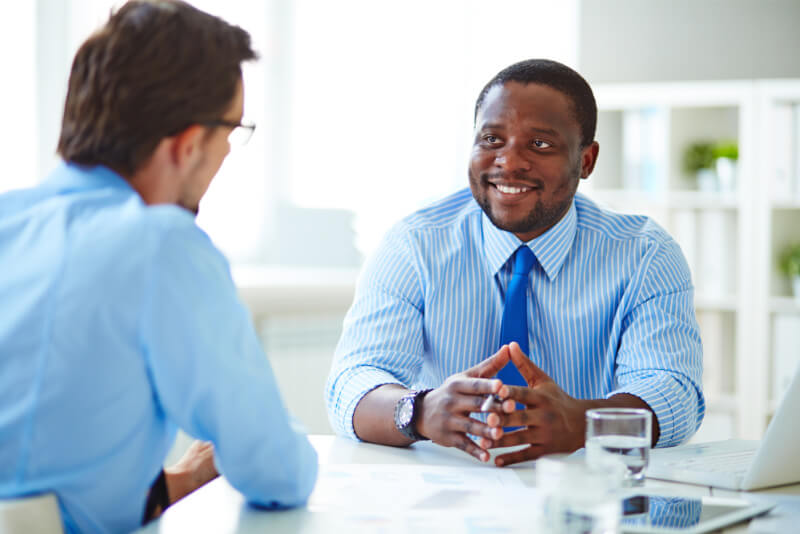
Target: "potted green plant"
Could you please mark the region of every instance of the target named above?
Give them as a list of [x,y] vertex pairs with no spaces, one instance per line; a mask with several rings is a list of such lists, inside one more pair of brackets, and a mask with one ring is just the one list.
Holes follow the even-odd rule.
[[691,176],[695,177],[697,181],[698,187],[701,191],[712,191],[716,189],[716,184],[717,180],[715,170],[714,143],[706,141],[698,141],[688,145],[684,151],[683,160],[683,166],[685,171]]
[[738,146],[735,141],[725,140],[714,144],[712,151],[713,153],[715,169],[719,183],[720,189],[725,192],[730,192],[734,191],[736,184],[736,170],[739,153],[738,152]]
[[800,244],[795,244],[785,248],[781,254],[779,260],[779,265],[780,271],[790,279],[792,286],[795,299],[800,303]]

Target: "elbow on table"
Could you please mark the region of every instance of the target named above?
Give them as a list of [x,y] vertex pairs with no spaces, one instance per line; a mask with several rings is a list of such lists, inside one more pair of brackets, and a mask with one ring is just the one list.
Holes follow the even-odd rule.
[[259,507],[271,509],[291,508],[304,505],[312,492],[316,482],[318,470],[317,454],[309,443],[304,454],[298,454],[291,458],[286,458],[278,462],[268,478],[265,491],[244,492],[250,503]]
[[670,447],[685,444],[696,434],[702,424],[706,410],[705,399],[701,388],[697,386],[693,388],[686,387],[684,395],[675,395],[675,399],[669,411],[671,415],[665,422],[658,421],[661,427],[661,438],[656,447]]

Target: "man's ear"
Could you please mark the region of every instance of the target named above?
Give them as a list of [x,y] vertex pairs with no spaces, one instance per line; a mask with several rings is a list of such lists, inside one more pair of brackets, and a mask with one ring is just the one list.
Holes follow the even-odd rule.
[[174,136],[170,152],[171,159],[173,164],[180,169],[189,169],[193,168],[202,155],[201,150],[206,131],[205,127],[198,125],[191,125]]
[[595,166],[599,151],[599,145],[595,140],[589,145],[581,150],[581,172],[580,177],[584,179],[588,178]]

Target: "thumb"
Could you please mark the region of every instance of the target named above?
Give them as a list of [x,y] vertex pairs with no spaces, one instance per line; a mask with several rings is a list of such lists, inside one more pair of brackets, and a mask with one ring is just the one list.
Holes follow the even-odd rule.
[[532,362],[522,350],[517,342],[512,342],[509,346],[509,350],[510,358],[528,384],[529,387],[533,387],[539,383],[552,380],[548,375]]

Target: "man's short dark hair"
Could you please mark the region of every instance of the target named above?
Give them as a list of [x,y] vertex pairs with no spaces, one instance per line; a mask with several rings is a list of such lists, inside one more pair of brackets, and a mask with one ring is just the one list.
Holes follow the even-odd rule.
[[190,125],[219,119],[231,105],[241,73],[241,62],[257,58],[247,32],[179,0],[131,0],[113,13],[106,24],[85,41],[74,58],[69,81],[58,151],[65,160],[86,165],[102,164],[128,177],[140,168],[163,138],[178,133]]
[[581,146],[586,147],[594,141],[597,118],[597,107],[593,93],[589,85],[581,75],[569,67],[556,61],[541,59],[531,59],[516,63],[504,69],[488,82],[479,95],[475,105],[474,120],[477,120],[477,115],[490,89],[497,85],[501,85],[511,81],[523,84],[529,84],[533,83],[548,86],[560,92],[569,98],[571,102],[575,118],[581,129]]

